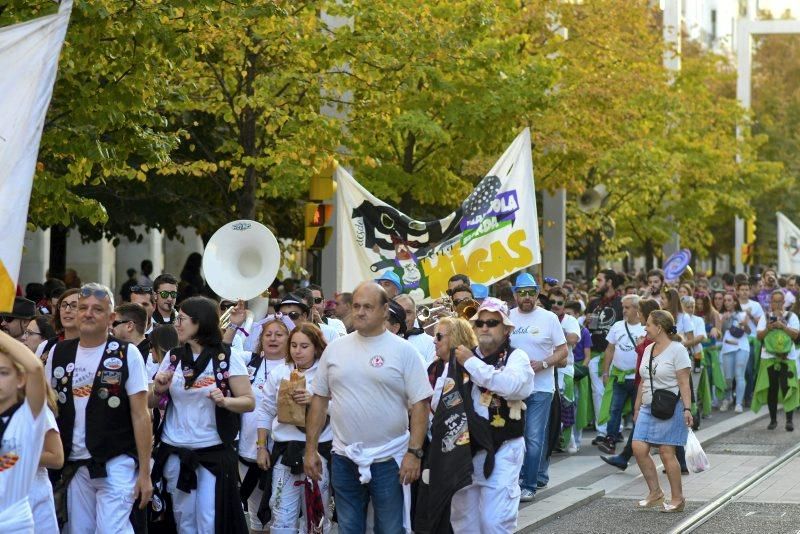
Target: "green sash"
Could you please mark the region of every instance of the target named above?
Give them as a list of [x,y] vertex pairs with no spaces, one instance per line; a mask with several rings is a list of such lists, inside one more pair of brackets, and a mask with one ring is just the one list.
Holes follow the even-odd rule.
[[[563,376],[564,384],[564,397],[570,401],[574,401],[575,397],[574,377],[566,375]],[[563,428],[561,438],[561,448],[565,449],[568,447],[572,431],[572,426]]]
[[704,349],[705,366],[711,370],[711,383],[718,399],[724,398],[727,387],[726,384],[726,377],[725,377],[721,367],[720,354],[720,347],[709,347]]
[[577,382],[578,400],[576,408],[576,426],[580,429],[585,429],[593,419],[593,413],[590,379],[585,379]]
[[712,400],[710,382],[708,371],[708,367],[703,366],[700,374],[695,406],[692,407],[694,413],[697,413],[697,404],[702,404],[703,415],[708,416],[711,412],[712,407],[711,406]]
[[[604,391],[598,421],[601,424],[606,423],[610,417],[610,410],[613,393],[613,385],[617,382],[624,383],[627,375],[635,373],[635,369],[623,370],[617,368],[612,365],[610,369],[609,378]],[[627,400],[623,410],[623,414],[627,414],[633,409],[630,400]]]
[[771,358],[773,359],[761,359],[759,368],[760,367],[751,404],[751,411],[758,412],[761,407],[767,403],[767,396],[769,385],[769,379],[767,370],[771,368],[776,368],[784,364],[788,367],[789,379],[787,380],[789,389],[782,398],[779,396],[778,402],[783,405],[785,411],[788,412],[796,409],[800,404],[800,388],[798,387],[797,366],[796,361],[785,359]]

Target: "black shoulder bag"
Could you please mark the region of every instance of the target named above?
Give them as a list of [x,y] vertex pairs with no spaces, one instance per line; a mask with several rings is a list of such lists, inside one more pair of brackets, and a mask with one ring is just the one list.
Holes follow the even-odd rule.
[[667,420],[673,417],[679,397],[677,394],[667,389],[654,390],[653,385],[653,353],[655,344],[650,345],[649,369],[648,367],[650,384],[652,395],[651,410],[651,414],[658,419]]

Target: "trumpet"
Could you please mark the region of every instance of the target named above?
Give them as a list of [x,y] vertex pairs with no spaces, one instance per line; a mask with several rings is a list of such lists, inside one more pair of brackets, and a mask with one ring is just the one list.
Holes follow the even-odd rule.
[[[434,306],[419,306],[417,318],[422,323],[428,321],[432,316],[460,318],[468,320],[477,313],[479,307],[479,303],[473,299],[464,299],[454,306],[452,300],[448,298],[444,298],[437,301],[440,305]],[[434,326],[439,320],[425,326],[427,327]]]

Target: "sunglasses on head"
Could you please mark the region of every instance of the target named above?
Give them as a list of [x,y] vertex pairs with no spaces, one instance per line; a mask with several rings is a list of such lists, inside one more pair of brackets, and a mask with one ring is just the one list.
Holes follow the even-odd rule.
[[489,328],[493,328],[497,326],[503,322],[497,319],[482,320],[478,319],[479,320],[475,320],[475,326],[478,328],[482,328],[487,325]]
[[516,290],[516,294],[522,297],[532,296],[536,296],[538,294],[538,290],[534,289],[521,289],[517,291]]
[[81,297],[87,298],[91,296],[100,299],[110,298],[110,296],[105,290],[101,289],[92,289],[87,287],[83,287],[80,291]]
[[142,286],[136,285],[131,287],[131,292],[137,294],[148,294],[152,293],[152,287],[150,286]]
[[164,299],[169,298],[177,298],[178,293],[176,292],[178,291],[159,291],[157,294],[162,298]]

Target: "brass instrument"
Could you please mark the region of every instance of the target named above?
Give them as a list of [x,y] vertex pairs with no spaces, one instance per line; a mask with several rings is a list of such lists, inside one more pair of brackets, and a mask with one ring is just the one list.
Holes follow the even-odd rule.
[[427,321],[433,316],[441,314],[443,312],[451,312],[453,308],[452,300],[448,297],[441,298],[429,306],[422,305],[418,307],[417,319],[421,322]]
[[455,306],[450,298],[446,297],[435,302],[440,304],[436,306],[420,306],[417,317],[422,324],[427,321],[434,315],[438,316],[436,321],[423,326],[426,329],[431,328],[437,324],[442,317],[462,318],[468,320],[476,314],[480,305],[475,299],[464,299]]

